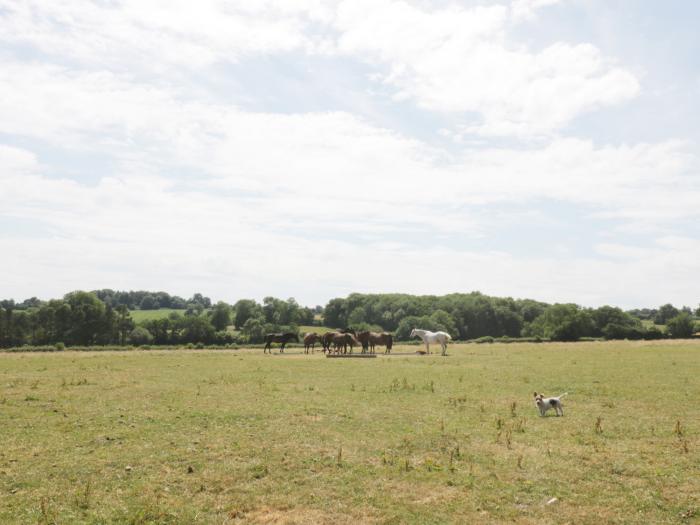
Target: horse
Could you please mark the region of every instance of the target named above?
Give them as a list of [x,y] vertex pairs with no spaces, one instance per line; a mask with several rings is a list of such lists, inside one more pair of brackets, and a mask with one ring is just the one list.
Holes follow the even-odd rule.
[[332,342],[334,347],[335,353],[340,353],[340,349],[343,348],[343,353],[347,353],[347,346],[350,345],[350,353],[352,353],[353,348],[355,344],[360,344],[359,342],[352,333],[334,333],[332,337]]
[[393,345],[393,337],[391,333],[385,332],[380,333],[370,332],[369,335],[369,344],[371,349],[371,353],[375,353],[375,345],[382,345],[386,346],[385,353],[390,353]]
[[307,355],[309,352],[310,347],[313,354],[315,345],[321,338],[317,333],[313,332],[314,333],[308,333],[304,336],[303,340],[304,344],[305,352]]
[[452,339],[448,333],[441,331],[436,332],[420,329],[413,329],[410,334],[410,338],[417,336],[422,339],[426,346],[427,353],[430,354],[430,349],[429,347],[430,343],[439,343],[442,348],[442,355],[445,356],[448,342]]
[[333,336],[337,334],[339,332],[327,332],[320,336],[320,340],[323,347],[324,354],[327,350],[330,354],[330,348],[333,342]]
[[268,349],[271,354],[271,347],[272,343],[281,343],[280,353],[283,353],[286,345],[290,340],[294,340],[295,342],[299,342],[298,334],[289,332],[282,334],[279,333],[275,334],[266,334],[265,338],[265,342],[264,353],[268,351]]
[[362,352],[365,353],[369,350],[371,353],[375,353],[375,345],[383,345],[387,347],[385,353],[390,353],[393,343],[393,337],[390,333],[384,332],[380,333],[368,331],[362,331],[357,334],[357,339],[362,345]]
[[357,333],[356,337],[362,346],[362,353],[366,353],[368,351],[370,344],[370,336],[371,332],[367,331],[362,331]]

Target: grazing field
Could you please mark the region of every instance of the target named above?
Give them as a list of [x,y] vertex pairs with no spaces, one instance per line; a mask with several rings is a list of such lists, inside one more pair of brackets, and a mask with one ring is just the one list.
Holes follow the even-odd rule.
[[134,322],[139,323],[145,321],[168,318],[171,313],[178,313],[183,316],[187,310],[183,309],[160,308],[155,310],[130,310],[130,315]]
[[[325,359],[320,353],[263,356],[261,351],[173,351],[31,354],[0,354],[0,523],[475,523],[480,522],[559,523],[696,523],[700,517],[700,343],[667,342],[562,344],[450,345],[448,357],[403,355],[370,359]],[[563,417],[539,417],[531,399],[533,390],[555,395],[568,390]],[[416,348],[396,346],[394,353],[411,352]]]
[[300,337],[307,333],[314,333],[322,334],[329,331],[334,331],[338,329],[323,326],[303,325],[299,327]]

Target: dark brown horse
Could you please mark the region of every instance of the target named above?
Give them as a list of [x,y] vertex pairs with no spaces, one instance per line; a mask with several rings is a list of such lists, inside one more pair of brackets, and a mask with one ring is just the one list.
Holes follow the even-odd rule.
[[326,351],[330,352],[331,346],[333,342],[333,336],[337,334],[339,332],[327,332],[320,336],[320,340],[323,347],[323,352],[325,353]]
[[367,331],[357,333],[357,338],[362,345],[363,353],[366,353],[369,349],[371,353],[375,353],[375,345],[387,346],[385,353],[390,353],[393,345],[393,338],[392,334],[385,332],[380,333]]
[[344,354],[347,353],[347,347],[350,346],[350,354],[352,352],[354,345],[359,345],[360,343],[352,333],[335,333],[332,337],[332,341],[334,348],[335,353],[340,353],[341,348]]
[[369,339],[369,343],[372,353],[375,353],[375,346],[377,345],[386,346],[385,353],[391,353],[393,345],[393,336],[391,333],[385,332],[380,333],[370,332]]
[[308,333],[304,336],[303,341],[304,343],[305,353],[309,353],[310,348],[313,354],[315,345],[321,338],[317,333],[313,332],[314,333]]
[[362,331],[358,333],[357,334],[357,338],[360,343],[361,343],[362,347],[362,353],[366,353],[368,351],[370,343],[370,333],[372,332],[366,331]]
[[282,334],[279,333],[275,334],[266,334],[265,338],[265,342],[264,353],[268,351],[268,349],[271,354],[271,347],[272,343],[281,343],[280,353],[283,353],[286,345],[290,340],[294,340],[295,342],[299,342],[298,334],[289,332]]

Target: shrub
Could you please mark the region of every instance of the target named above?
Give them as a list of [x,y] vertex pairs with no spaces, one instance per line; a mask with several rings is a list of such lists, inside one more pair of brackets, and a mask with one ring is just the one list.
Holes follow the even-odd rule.
[[682,312],[667,321],[667,329],[670,336],[674,338],[688,338],[692,336],[695,328],[692,316],[686,312]]
[[630,326],[614,323],[609,323],[602,330],[604,338],[609,340],[614,339],[624,339],[637,340],[645,338],[645,331],[640,327]]
[[661,330],[654,326],[652,326],[645,331],[644,336],[644,340],[656,340],[665,338],[667,336]]
[[153,340],[153,335],[145,328],[140,326],[133,329],[129,335],[129,339],[131,343],[138,346],[146,344],[150,344]]
[[495,339],[491,336],[484,336],[474,340],[475,343],[480,344],[489,343],[493,343]]
[[62,342],[57,342],[54,346],[55,350],[58,351],[64,351],[65,349],[65,344]]

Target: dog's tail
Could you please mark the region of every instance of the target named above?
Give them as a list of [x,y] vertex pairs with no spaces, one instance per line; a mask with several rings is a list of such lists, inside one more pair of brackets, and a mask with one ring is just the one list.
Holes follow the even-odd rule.
[[568,395],[568,392],[566,392],[564,393],[557,397],[561,398],[560,399]]

